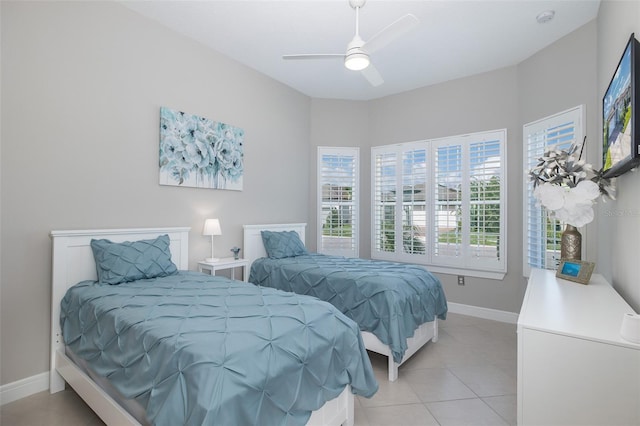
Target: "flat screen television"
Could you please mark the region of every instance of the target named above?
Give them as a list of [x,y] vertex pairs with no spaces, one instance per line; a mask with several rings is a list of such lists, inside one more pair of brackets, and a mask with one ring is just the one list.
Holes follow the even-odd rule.
[[618,176],[637,166],[640,162],[640,131],[636,128],[640,123],[640,105],[638,105],[638,93],[640,81],[640,45],[632,33],[613,76],[603,98],[603,176],[608,178]]

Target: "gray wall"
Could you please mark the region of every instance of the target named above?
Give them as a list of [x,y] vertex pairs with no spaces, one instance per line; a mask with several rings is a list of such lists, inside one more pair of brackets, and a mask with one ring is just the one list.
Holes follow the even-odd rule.
[[[600,205],[598,235],[598,260],[599,268],[619,292],[636,311],[640,313],[640,264],[639,260],[640,246],[640,173],[636,170],[617,178],[618,195],[615,202]],[[597,119],[599,136],[598,141],[601,147],[602,142],[600,118],[601,114],[601,100],[613,74],[631,33],[635,31],[636,39],[640,39],[640,1],[607,1],[601,3],[597,21],[598,25],[597,95],[599,106]],[[600,146],[599,156],[602,151]]]
[[[210,238],[200,235],[205,218],[219,217],[224,235],[215,238],[216,253],[231,255],[229,248],[242,244],[242,224],[308,220],[310,105],[309,98],[130,11],[115,2],[2,2],[2,99],[1,230],[1,384],[5,384],[48,370],[50,316],[51,230],[162,226],[190,226],[190,267],[210,253]],[[159,106],[166,106],[239,126],[246,131],[244,192],[160,186],[158,182]]]
[[[521,210],[520,189],[511,183],[514,176],[522,176],[519,168],[521,153],[517,114],[518,107],[517,70],[514,66],[503,69],[416,90],[371,102],[370,131],[369,146],[375,146],[506,128],[508,137],[507,149],[508,187],[507,223],[508,273],[502,281],[467,277],[465,287],[458,286],[455,276],[438,273],[449,301],[459,303],[507,311],[516,312],[521,299],[520,292],[521,270],[519,266],[521,249],[520,238]],[[363,232],[370,242],[370,214],[366,219],[367,226]],[[364,199],[369,200],[371,195],[365,194]]]
[[[586,146],[583,158],[597,168],[601,166],[599,129],[598,120],[598,105],[594,89],[596,85],[596,63],[597,23],[592,21],[524,61],[518,65],[519,75],[520,121],[522,125],[582,104],[586,106]],[[598,219],[597,214],[595,219],[582,230],[583,242],[586,246],[586,259],[597,262],[597,239]]]
[[[316,208],[317,198],[317,147],[322,146],[353,147],[360,147],[360,185],[361,189],[359,221],[366,220],[369,214],[368,201],[368,189],[370,185],[368,157],[369,153],[367,142],[369,133],[369,112],[368,102],[319,99],[311,99],[311,132],[310,137],[311,161],[309,167],[309,175],[310,215],[308,221],[307,233],[309,237],[305,244],[311,249],[316,251],[317,245],[318,225]],[[361,229],[359,257],[368,257],[368,243],[363,238]],[[361,228],[369,228],[367,223],[361,222]]]
[[[454,275],[439,274],[449,301],[458,303],[518,313],[526,286],[522,273],[523,240],[522,235],[522,184],[525,172],[522,166],[522,125],[580,104],[587,105],[588,123],[587,133],[594,135],[598,132],[594,118],[598,112],[595,98],[596,22],[592,21],[518,65],[482,74],[371,101],[366,103],[324,100],[312,100],[312,123],[323,123],[312,126],[311,143],[327,144],[328,135],[336,135],[336,144],[345,139],[344,146],[361,146],[361,187],[362,191],[360,253],[361,257],[370,257],[370,166],[370,147],[503,128],[507,128],[508,236],[508,272],[503,280],[495,280],[467,277],[465,287],[458,286]],[[311,177],[311,187],[314,192],[316,178],[314,173]],[[592,225],[586,231],[595,233],[596,226]],[[311,199],[310,211],[315,208],[315,199]],[[593,248],[588,251],[589,257],[597,251]],[[595,238],[584,238],[589,245]],[[598,147],[594,137],[591,145]]]
[[[370,256],[370,146],[501,128],[508,129],[508,225],[509,271],[503,281],[469,278],[465,287],[457,287],[452,276],[441,275],[449,301],[518,313],[526,284],[522,276],[522,127],[524,123],[582,103],[587,104],[590,161],[599,166],[593,135],[599,134],[599,102],[630,31],[640,32],[640,6],[634,2],[604,1],[597,23],[590,23],[516,66],[368,102],[357,102],[311,99],[139,16],[116,3],[60,3],[2,2],[1,204],[0,325],[0,384],[7,384],[48,370],[49,340],[51,244],[48,235],[52,229],[152,226],[190,226],[190,266],[209,252],[209,240],[200,234],[205,217],[220,217],[224,235],[215,239],[218,254],[241,242],[242,223],[308,221],[307,238],[315,250],[316,146],[359,146],[361,150],[361,257]],[[239,126],[246,130],[244,192],[158,186],[158,118],[160,105],[171,107]],[[588,253],[637,309],[640,304],[640,287],[635,279],[634,253],[640,253],[639,214],[610,218],[599,212],[597,223],[587,226]],[[634,213],[640,212],[637,172],[619,179],[619,201],[606,207]]]

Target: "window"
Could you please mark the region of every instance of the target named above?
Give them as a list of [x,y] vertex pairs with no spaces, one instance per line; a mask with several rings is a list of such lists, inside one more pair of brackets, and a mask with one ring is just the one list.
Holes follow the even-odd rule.
[[[562,224],[558,221],[549,217],[544,207],[538,206],[536,200],[533,196],[533,185],[526,176],[524,184],[524,233],[523,237],[524,245],[523,271],[525,276],[529,276],[531,267],[547,269],[555,269],[560,259],[560,242],[562,230]],[[577,141],[582,143],[584,132],[584,106],[579,106],[572,109],[523,125],[524,157],[524,168],[526,172],[538,163],[538,159],[543,156],[545,152],[551,149],[567,149]]]
[[318,147],[318,253],[354,257],[358,257],[358,234],[359,174],[359,148],[352,148]]
[[409,262],[429,265],[433,271],[462,274],[501,279],[506,271],[506,251],[504,246],[506,231],[506,186],[504,181],[506,130],[494,131],[372,148],[372,258]]

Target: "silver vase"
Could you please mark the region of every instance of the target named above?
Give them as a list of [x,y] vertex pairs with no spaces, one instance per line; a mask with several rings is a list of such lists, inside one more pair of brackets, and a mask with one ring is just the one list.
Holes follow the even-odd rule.
[[561,259],[581,260],[581,253],[582,237],[580,233],[576,227],[571,225],[567,224],[561,238]]

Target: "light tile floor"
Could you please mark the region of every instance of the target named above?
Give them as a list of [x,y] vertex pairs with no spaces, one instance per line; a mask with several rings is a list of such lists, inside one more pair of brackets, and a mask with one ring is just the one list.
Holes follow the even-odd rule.
[[[381,388],[371,399],[356,397],[355,406],[355,426],[450,425],[516,425],[516,366],[517,342],[515,325],[450,313],[447,320],[440,322],[440,337],[437,343],[430,342],[400,368],[398,381],[392,383],[387,381],[386,358],[371,353],[372,363]],[[47,392],[42,392],[0,407],[0,426],[46,426],[102,425],[101,421],[72,390],[68,390],[52,395]]]
[[517,336],[515,324],[509,324],[450,313],[447,320],[440,322],[439,342],[429,343],[399,368],[399,379],[395,382],[387,382],[386,377],[386,358],[372,353],[371,358],[380,387],[379,391],[370,399],[357,397],[355,420],[356,426],[393,425],[516,425]]

